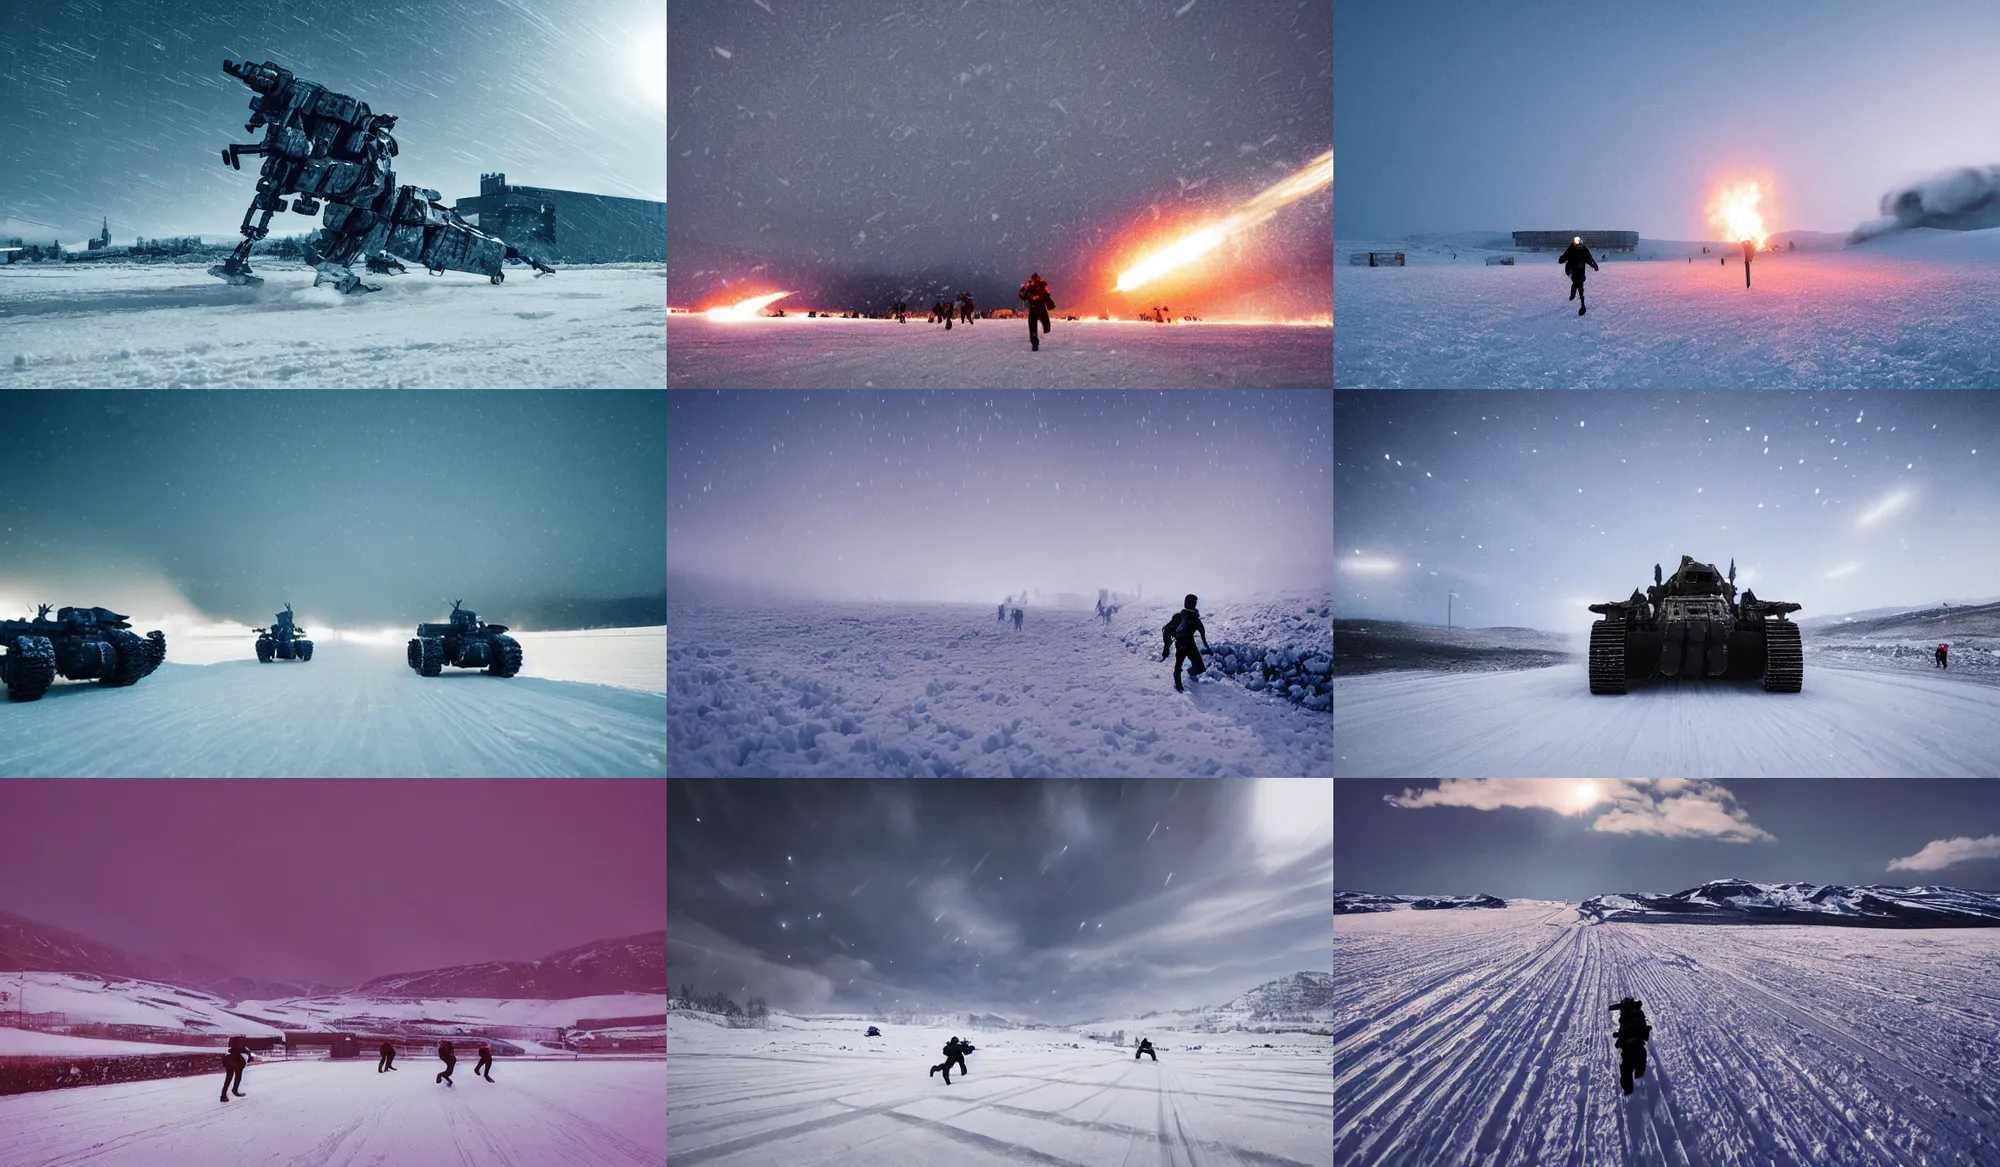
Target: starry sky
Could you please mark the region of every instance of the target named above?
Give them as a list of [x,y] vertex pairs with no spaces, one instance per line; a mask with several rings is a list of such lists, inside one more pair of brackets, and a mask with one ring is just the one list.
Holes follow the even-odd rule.
[[[397,118],[395,170],[401,183],[437,189],[449,201],[477,194],[481,172],[502,171],[512,183],[658,200],[665,192],[665,22],[660,0],[413,0],[371,5],[326,0],[34,0],[8,7],[0,51],[0,236],[81,244],[107,216],[114,241],[192,233],[231,241],[255,191],[254,157],[240,173],[221,162],[222,146],[251,141],[243,129],[253,91],[221,70],[223,60],[270,61]],[[284,213],[271,222],[274,236],[311,231],[318,219]]]
[[1019,1020],[1070,1021],[1224,1003],[1264,982],[1300,971],[1330,971],[1333,781],[1268,779],[1227,783],[1190,780],[1018,781],[686,780],[669,784],[668,951],[670,982],[805,1013],[870,1009],[993,1011]]
[[1336,794],[1336,883],[1341,889],[1396,894],[1472,894],[1574,900],[1612,892],[1672,893],[1715,879],[1912,886],[1930,884],[1976,889],[2000,889],[2000,781],[1958,779],[1760,779],[1756,781],[1505,779],[1411,783],[1399,780],[1340,780]]
[[[158,960],[191,953],[246,977],[349,987],[376,976],[494,960],[532,960],[588,942],[659,930],[664,918],[664,781],[572,779],[541,780],[205,779],[86,780],[0,780],[0,823],[8,824],[0,864],[7,911]],[[453,855],[439,857],[440,837],[451,839]]]
[[2000,74],[1990,67],[1990,50],[2000,32],[2000,9],[1982,0],[1931,0],[1918,11],[1893,0],[1760,0],[1752,5],[1720,0],[1603,4],[1587,0],[1535,0],[1472,4],[1451,0],[1366,0],[1338,5],[1335,82],[1339,231],[1344,238],[1400,237],[1411,232],[1580,228],[1633,229],[1652,239],[1716,239],[1705,210],[1711,189],[1723,179],[1760,178],[1768,194],[1773,228],[1843,232],[1878,213],[1878,200],[1892,187],[1943,168],[2000,162],[1990,124],[1962,113],[2000,103]]
[[682,392],[672,393],[668,408],[668,558],[672,571],[754,582],[824,598],[939,600],[993,603],[1026,587],[1094,595],[1097,588],[1164,594],[1245,595],[1268,589],[1326,585],[1332,572],[1330,525],[1333,405],[1331,391],[1049,392]]
[[1335,476],[1336,606],[1342,615],[1445,623],[1447,589],[1459,624],[1587,631],[1590,603],[1620,600],[1651,581],[1655,562],[1672,572],[1683,553],[1724,570],[1735,559],[1739,583],[1766,599],[1803,603],[1802,619],[1888,606],[1985,599],[2000,595],[1999,484],[1990,468],[2000,451],[2000,399],[1986,392],[1548,392],[1340,392]]
[[734,0],[672,5],[669,24],[669,282],[676,305],[795,289],[801,303],[845,307],[968,289],[982,305],[1015,305],[1018,284],[1039,270],[1063,312],[1184,305],[1215,317],[1323,314],[1330,304],[1332,196],[1325,188],[1229,243],[1193,270],[1129,294],[1112,294],[1117,271],[1140,254],[1218,217],[1332,148],[1332,5],[1323,0],[1028,0],[1001,5],[913,0]]
[[658,594],[664,586],[663,391],[199,391],[150,392],[10,391],[2,404],[9,432],[36,436],[16,442],[0,463],[0,600],[10,616],[32,601],[105,606],[136,617],[194,613],[261,625],[287,600],[322,621],[399,625],[436,618],[458,597],[489,620],[507,624],[506,605],[545,598],[607,599]]

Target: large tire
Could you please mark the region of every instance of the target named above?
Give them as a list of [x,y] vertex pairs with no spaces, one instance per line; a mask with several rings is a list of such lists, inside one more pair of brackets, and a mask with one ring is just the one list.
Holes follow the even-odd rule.
[[269,663],[274,659],[275,642],[268,638],[260,637],[256,642],[255,647],[258,660],[262,663]]
[[444,659],[444,650],[442,638],[419,638],[411,643],[418,646],[417,668],[420,676],[433,677],[440,675]]
[[313,647],[313,642],[309,640],[295,640],[294,645],[296,658],[302,662],[308,662],[312,659]]
[[420,639],[413,638],[407,642],[406,653],[408,666],[414,671],[420,670],[422,653]]
[[511,636],[498,635],[491,637],[491,659],[485,671],[491,675],[504,678],[516,676],[522,666],[523,658],[521,646]]
[[107,687],[124,687],[135,683],[146,674],[153,647],[148,640],[126,629],[110,629],[105,634],[105,638],[113,647],[115,659],[110,671],[100,678],[100,683]]
[[1621,618],[1607,618],[1593,622],[1588,661],[1589,690],[1592,694],[1611,695],[1625,694],[1627,690],[1626,659],[1626,621]]
[[149,675],[164,662],[166,654],[166,640],[163,632],[155,630],[147,634],[148,661],[141,676]]
[[1798,625],[1784,620],[1772,620],[1765,623],[1766,663],[1763,684],[1764,691],[1780,693],[1798,693],[1802,690],[1803,668],[1802,647]]
[[47,637],[23,636],[18,638],[6,659],[6,680],[11,701],[26,702],[40,699],[56,678],[55,656],[52,643]]

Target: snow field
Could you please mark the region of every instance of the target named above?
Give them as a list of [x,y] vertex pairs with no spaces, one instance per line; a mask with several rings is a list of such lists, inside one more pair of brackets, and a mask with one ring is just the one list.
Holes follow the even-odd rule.
[[306,1062],[258,1061],[244,1072],[244,1097],[220,1103],[221,1056],[215,1074],[0,1097],[0,1129],[8,1132],[0,1158],[11,1167],[142,1167],[215,1162],[319,1165],[460,1163],[514,1167],[659,1167],[666,1157],[665,1063],[659,1060],[495,1061],[493,1084],[472,1076],[473,1056],[460,1059],[452,1088],[434,1082],[438,1059],[407,1054],[398,1058],[396,1073],[377,1073],[375,1059]]
[[[1990,988],[2000,929],[1895,930],[1798,926],[1582,925],[1568,906],[1518,901],[1506,909],[1345,915],[1336,921],[1335,1156],[1340,1163],[1383,1165],[1703,1164],[1707,1167],[1857,1167],[1990,1164],[2000,1133],[2000,1090],[1992,1038],[2000,1022],[2000,996]],[[1628,1099],[1619,1090],[1610,1003],[1628,995],[1641,999],[1652,1030],[1646,1073]]]
[[1991,388],[2000,379],[2000,238],[2000,229],[1974,232],[1912,231],[1845,250],[1782,252],[1760,257],[1752,263],[1753,288],[1744,289],[1741,262],[1607,262],[1585,282],[1590,312],[1580,319],[1554,255],[1522,253],[1513,267],[1436,264],[1401,268],[1335,267],[1335,383],[1342,388]]
[[379,292],[348,296],[312,284],[314,272],[298,263],[252,256],[252,267],[267,282],[260,288],[237,288],[207,274],[207,264],[120,263],[0,265],[0,298],[8,324],[0,350],[0,388],[271,387],[340,388],[659,388],[665,379],[665,264],[633,264],[572,267],[538,280],[524,267],[495,287],[485,277],[456,272],[433,278],[414,267],[402,277],[365,277]]
[[1129,614],[1120,612],[1108,629],[1090,612],[1030,608],[1021,632],[995,621],[995,608],[981,605],[804,604],[757,609],[678,603],[669,598],[668,771],[675,776],[1326,776],[1332,767],[1333,728],[1329,717],[1210,675],[1181,694],[1172,688],[1172,661],[1158,661],[1158,621],[1150,627],[1150,654],[1131,652],[1121,641]]
[[1328,387],[1333,377],[1333,329],[1324,325],[1151,324],[1134,321],[1057,320],[1038,353],[1030,350],[1025,319],[985,319],[947,331],[923,321],[808,319],[804,315],[723,323],[698,315],[675,314],[668,323],[668,385],[673,388],[1125,388]]
[[[1134,1060],[1131,1048],[1091,1042],[1067,1031],[1003,1031],[884,1026],[884,1038],[864,1038],[865,1022],[807,1023],[776,1032],[726,1029],[675,1015],[669,1020],[668,1127],[674,1165],[736,1167],[777,1163],[811,1163],[827,1167],[931,1167],[939,1162],[982,1167],[1029,1162],[1061,1167],[1330,1167],[1331,1122],[1325,1039],[1302,1035],[1196,1035],[1197,1051],[1184,1048],[1180,1035],[1153,1034],[1160,1061]],[[978,1047],[949,1086],[926,1073],[954,1032]]]
[[1584,661],[1529,670],[1478,673],[1392,672],[1335,678],[1336,776],[1447,777],[1678,776],[1685,777],[1990,776],[2000,755],[2000,687],[1949,679],[1944,673],[1867,672],[1819,667],[1808,650],[1803,693],[1765,694],[1758,682],[1651,683],[1618,697],[1589,694]]
[[477,670],[446,669],[438,678],[422,678],[407,666],[403,645],[344,643],[318,647],[312,662],[259,663],[252,659],[201,666],[175,664],[170,641],[168,662],[129,689],[107,689],[94,683],[59,682],[40,701],[6,707],[13,732],[0,741],[0,774],[23,776],[281,777],[286,776],[580,776],[625,777],[663,775],[663,706],[658,693],[521,676],[502,680]]

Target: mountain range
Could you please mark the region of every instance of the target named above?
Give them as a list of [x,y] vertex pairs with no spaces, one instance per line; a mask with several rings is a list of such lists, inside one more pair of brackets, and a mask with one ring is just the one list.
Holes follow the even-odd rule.
[[1668,895],[1630,893],[1593,896],[1579,904],[1578,915],[1593,921],[1742,924],[1772,923],[1878,927],[2000,927],[2000,894],[1943,887],[1849,886],[1800,883],[1762,884],[1727,878]]

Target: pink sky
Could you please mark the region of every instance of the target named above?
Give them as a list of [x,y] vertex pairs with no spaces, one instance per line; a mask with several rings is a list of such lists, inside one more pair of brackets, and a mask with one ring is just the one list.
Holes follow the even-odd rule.
[[36,780],[0,779],[0,908],[150,957],[195,954],[245,976],[348,986],[378,975],[490,960],[529,960],[584,942],[665,928],[665,780],[509,779]]

